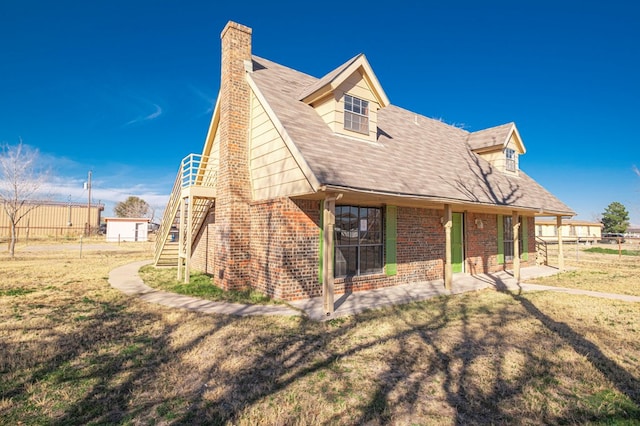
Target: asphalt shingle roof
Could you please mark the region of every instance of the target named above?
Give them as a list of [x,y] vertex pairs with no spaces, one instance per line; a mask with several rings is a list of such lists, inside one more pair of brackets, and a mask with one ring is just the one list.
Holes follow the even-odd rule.
[[472,150],[481,150],[479,149],[494,147],[503,144],[508,136],[509,136],[515,123],[511,122],[505,124],[474,132],[469,134],[468,138],[468,142]]
[[[472,151],[469,132],[436,120],[390,105],[378,111],[378,139],[375,143],[335,134],[312,107],[299,100],[302,94],[318,89],[318,79],[254,55],[254,70],[251,77],[282,124],[318,181],[325,185],[392,194],[461,202],[526,208],[551,213],[574,215],[572,210],[522,171],[516,176],[496,170],[488,162]],[[513,123],[509,123],[486,132],[476,132],[477,144],[485,144]]]

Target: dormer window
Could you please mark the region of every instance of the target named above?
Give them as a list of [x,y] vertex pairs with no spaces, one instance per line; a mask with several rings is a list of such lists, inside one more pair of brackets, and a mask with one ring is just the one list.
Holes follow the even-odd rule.
[[516,155],[515,150],[506,147],[505,152],[505,169],[508,171],[515,172],[516,170]]
[[349,95],[344,95],[344,128],[350,130],[369,135],[369,102]]

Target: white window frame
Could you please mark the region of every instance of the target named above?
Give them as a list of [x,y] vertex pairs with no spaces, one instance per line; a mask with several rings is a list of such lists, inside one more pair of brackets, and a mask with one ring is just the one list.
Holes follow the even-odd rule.
[[503,218],[503,249],[504,257],[505,261],[512,261],[514,257],[514,239],[512,221],[512,216],[506,215]]
[[369,134],[369,102],[351,95],[345,94],[344,99],[344,128],[347,130],[353,131],[364,134]]
[[516,153],[514,149],[509,148],[505,148],[504,153],[505,151],[505,168],[507,171],[516,172],[517,168],[516,167]]

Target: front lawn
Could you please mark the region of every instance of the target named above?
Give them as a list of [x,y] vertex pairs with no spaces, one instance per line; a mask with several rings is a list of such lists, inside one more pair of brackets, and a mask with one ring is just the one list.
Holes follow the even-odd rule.
[[[239,317],[205,314],[148,303],[109,287],[108,271],[123,264],[149,257],[149,251],[130,244],[120,250],[84,252],[82,258],[72,251],[19,252],[16,260],[0,259],[0,424],[47,425],[120,424],[296,424],[301,425],[410,424],[636,424],[640,414],[640,304],[546,292],[514,294],[488,290],[386,308],[323,323],[313,322],[300,317]],[[616,268],[600,268],[602,289],[618,280]],[[575,277],[567,274],[555,279],[557,285],[571,285]]]

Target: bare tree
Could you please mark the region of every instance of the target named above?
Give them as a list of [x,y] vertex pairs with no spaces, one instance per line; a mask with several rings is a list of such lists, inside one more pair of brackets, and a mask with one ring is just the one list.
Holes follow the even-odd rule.
[[41,167],[42,165],[39,160],[39,151],[23,144],[21,139],[20,144],[13,146],[3,143],[0,158],[0,202],[9,220],[10,230],[9,252],[12,259],[15,254],[15,246],[17,239],[17,225],[29,212],[38,207],[45,201],[39,191],[46,184],[49,173]]
[[131,217],[136,218],[147,217],[150,211],[150,207],[148,203],[142,199],[138,197],[134,196],[129,196],[125,201],[119,202],[115,205],[114,210],[117,217]]

